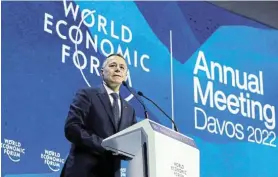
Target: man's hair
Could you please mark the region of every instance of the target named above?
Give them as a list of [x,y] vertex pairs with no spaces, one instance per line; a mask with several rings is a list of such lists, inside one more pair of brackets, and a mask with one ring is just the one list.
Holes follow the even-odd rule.
[[121,57],[124,61],[125,59],[122,55],[118,53],[113,53],[115,54],[111,54],[107,56],[102,65],[102,67],[103,69],[106,65],[110,57],[115,56]]

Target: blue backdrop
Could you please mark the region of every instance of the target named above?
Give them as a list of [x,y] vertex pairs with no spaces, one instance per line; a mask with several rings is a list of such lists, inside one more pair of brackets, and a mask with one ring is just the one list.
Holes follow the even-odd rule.
[[[98,85],[101,80],[99,74],[102,61],[108,53],[122,52],[127,59],[130,71],[129,82],[133,89],[139,90],[157,102],[169,115],[173,115],[179,128],[182,133],[195,139],[201,155],[201,177],[212,177],[234,176],[243,177],[278,177],[275,163],[278,156],[276,134],[277,134],[276,117],[278,78],[278,31],[256,22],[234,14],[205,2],[77,2],[62,1],[58,2],[2,2],[2,133],[2,176],[10,177],[15,176],[58,176],[69,151],[69,143],[64,136],[63,128],[69,105],[78,88]],[[171,128],[170,121],[151,104],[145,101],[152,119]],[[143,117],[143,112],[139,103],[129,95],[128,91],[122,88],[123,96],[135,107],[139,122]],[[125,176],[126,165],[123,161],[122,176]],[[86,20],[81,19],[88,14]],[[173,71],[173,80],[170,79]],[[171,60],[173,65],[171,70]]]

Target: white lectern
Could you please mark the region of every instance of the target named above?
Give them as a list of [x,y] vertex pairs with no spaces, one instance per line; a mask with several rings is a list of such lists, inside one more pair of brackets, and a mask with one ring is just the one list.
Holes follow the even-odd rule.
[[107,138],[102,142],[102,146],[108,150],[124,155],[130,158],[128,165],[127,172],[128,177],[200,177],[200,153],[195,144],[194,140],[188,137],[148,119],[145,119],[126,129],[121,131],[114,135]]

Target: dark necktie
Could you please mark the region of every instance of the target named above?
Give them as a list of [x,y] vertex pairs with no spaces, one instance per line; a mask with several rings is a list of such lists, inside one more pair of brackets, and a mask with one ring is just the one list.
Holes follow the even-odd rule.
[[119,112],[119,106],[118,101],[119,95],[116,93],[111,93],[111,97],[112,95],[114,102],[113,100],[112,110],[113,108],[113,113],[116,125],[116,127],[118,127],[119,119],[120,121]]

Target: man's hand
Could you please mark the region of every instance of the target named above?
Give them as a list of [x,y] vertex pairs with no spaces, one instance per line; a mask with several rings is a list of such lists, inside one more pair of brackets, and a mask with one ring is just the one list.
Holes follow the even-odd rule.
[[112,155],[117,156],[120,154],[116,152],[112,152]]
[[122,160],[126,160],[127,161],[132,159],[128,157],[118,153],[119,152],[113,152],[112,155],[117,157],[121,159]]

